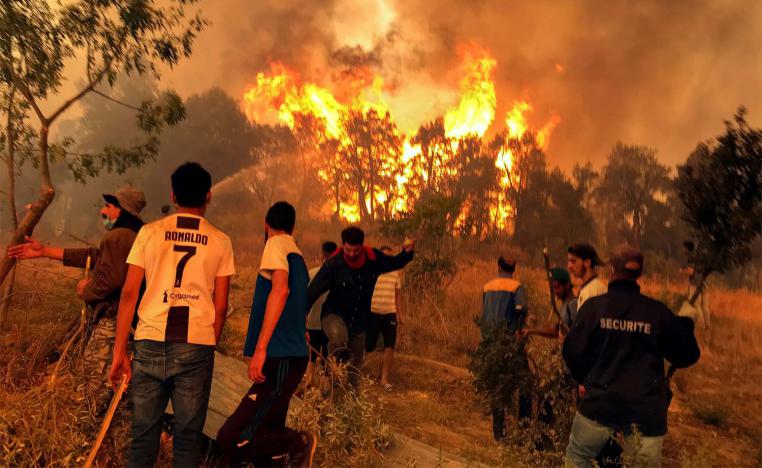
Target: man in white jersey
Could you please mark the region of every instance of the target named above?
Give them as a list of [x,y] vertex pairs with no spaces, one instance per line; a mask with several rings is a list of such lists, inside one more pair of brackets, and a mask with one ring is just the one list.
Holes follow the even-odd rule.
[[597,267],[603,263],[599,257],[594,247],[589,244],[583,243],[570,245],[567,252],[567,265],[570,273],[581,281],[577,302],[577,310],[580,310],[585,301],[593,297],[599,296],[607,293],[607,286],[598,278],[597,271]]
[[[375,350],[379,336],[383,336],[383,362],[381,379],[380,383],[386,392],[393,392],[393,387],[389,380],[389,373],[392,365],[394,351],[397,339],[397,328],[402,322],[401,299],[401,283],[398,270],[378,276],[371,302],[371,311],[366,334],[366,352],[370,353]],[[388,256],[394,254],[390,246],[384,246],[379,250]]]
[[[211,175],[197,163],[186,163],[176,169],[171,177],[173,202],[177,208],[177,213],[147,225],[139,231],[127,260],[129,267],[119,306],[113,360],[109,376],[115,387],[123,377],[130,379],[134,406],[132,421],[132,443],[127,466],[132,467],[154,466],[159,447],[162,415],[171,399],[174,412],[173,466],[198,466],[201,452],[201,436],[205,421],[213,371],[214,349],[220,337],[226,316],[230,278],[235,273],[231,240],[203,217],[211,196]],[[138,322],[134,337],[135,341],[134,370],[127,354],[127,340],[141,283],[145,277],[146,290],[138,309]]]

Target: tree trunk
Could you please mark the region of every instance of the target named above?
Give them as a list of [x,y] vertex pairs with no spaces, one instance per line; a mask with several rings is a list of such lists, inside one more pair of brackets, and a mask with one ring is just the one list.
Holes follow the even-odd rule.
[[[40,155],[39,166],[41,181],[41,187],[39,198],[31,204],[24,217],[14,231],[10,243],[15,244],[23,242],[25,236],[31,236],[46,209],[50,206],[55,196],[55,191],[51,181],[49,168],[48,153],[49,148],[48,141],[49,130],[48,121],[46,121],[41,125],[39,137],[39,143]],[[15,263],[15,260],[3,254],[0,264],[0,283],[5,280]]]
[[[13,100],[14,94],[12,91],[9,96],[9,102],[7,112],[7,122],[6,131],[7,153],[6,159],[8,182],[7,196],[9,208],[10,220],[10,224],[14,232],[18,227],[18,218],[15,203],[15,140],[13,106]],[[6,279],[0,306],[0,331],[6,329],[8,313],[14,286],[16,273],[15,265],[11,272],[10,277]]]

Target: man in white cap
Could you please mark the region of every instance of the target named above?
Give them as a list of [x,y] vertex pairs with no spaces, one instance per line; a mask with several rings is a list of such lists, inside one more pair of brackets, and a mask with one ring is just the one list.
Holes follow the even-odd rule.
[[76,287],[77,295],[84,300],[91,310],[89,323],[92,333],[86,347],[84,363],[89,393],[99,408],[108,400],[108,389],[106,376],[111,356],[115,334],[115,319],[122,287],[125,280],[128,266],[126,260],[138,231],[144,223],[139,216],[146,204],[145,196],[142,192],[131,187],[125,187],[112,194],[103,194],[104,205],[100,212],[106,232],[97,248],[64,248],[46,245],[28,236],[25,243],[8,247],[8,256],[23,260],[45,257],[62,261],[65,266],[84,268],[90,256],[92,273],[91,279],[81,280]]

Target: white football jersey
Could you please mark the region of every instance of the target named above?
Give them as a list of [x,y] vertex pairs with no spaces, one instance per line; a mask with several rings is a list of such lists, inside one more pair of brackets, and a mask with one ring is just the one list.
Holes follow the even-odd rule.
[[135,340],[145,339],[166,342],[177,342],[210,345],[216,345],[214,332],[215,310],[212,298],[215,277],[230,276],[235,273],[232,246],[230,238],[202,217],[188,214],[175,214],[143,226],[137,235],[127,260],[128,264],[135,265],[145,270],[146,290],[137,311],[139,318],[135,334]]

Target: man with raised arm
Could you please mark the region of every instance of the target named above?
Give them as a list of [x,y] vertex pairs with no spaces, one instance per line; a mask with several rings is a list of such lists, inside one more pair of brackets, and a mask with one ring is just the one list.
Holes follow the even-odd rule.
[[371,312],[371,301],[377,279],[381,274],[401,269],[413,259],[415,241],[406,240],[400,253],[395,256],[389,256],[380,251],[364,245],[365,235],[359,227],[351,226],[341,232],[342,245],[340,251],[327,260],[310,283],[308,293],[308,304],[310,308],[324,292],[329,292],[322,309],[322,325],[329,342],[328,346],[329,354],[334,355],[340,351],[349,356],[340,356],[349,360],[349,382],[356,388],[359,384],[359,373],[362,366],[366,343],[365,334]]
[[76,288],[77,295],[83,299],[91,312],[89,322],[92,332],[87,342],[83,360],[87,391],[99,412],[104,410],[109,399],[107,377],[116,331],[116,317],[121,293],[128,267],[126,260],[138,232],[144,224],[140,217],[140,213],[146,205],[145,195],[133,187],[124,187],[112,194],[102,194],[104,205],[99,212],[106,232],[97,248],[64,248],[45,245],[27,236],[26,243],[8,247],[8,256],[23,260],[41,258],[48,258],[62,261],[64,266],[85,268],[90,256],[91,278],[79,281]]

